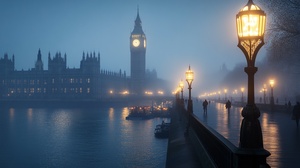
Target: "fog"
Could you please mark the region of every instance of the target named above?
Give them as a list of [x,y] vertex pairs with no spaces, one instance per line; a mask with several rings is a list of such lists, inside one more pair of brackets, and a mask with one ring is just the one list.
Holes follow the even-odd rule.
[[[151,70],[156,69],[159,78],[170,81],[172,87],[176,88],[180,80],[185,78],[184,74],[190,64],[195,74],[195,79],[193,83],[193,95],[196,96],[205,91],[213,88],[222,78],[224,74],[219,74],[220,68],[224,63],[230,71],[238,64],[246,61],[244,55],[237,46],[237,39],[235,23],[236,14],[248,2],[235,0],[221,1],[201,1],[193,0],[185,1],[175,0],[158,1],[160,0],[148,1],[129,0],[125,2],[120,0],[104,1],[89,0],[85,1],[69,1],[65,0],[43,1],[36,0],[26,1],[17,0],[2,2],[0,6],[0,18],[2,25],[0,29],[0,53],[2,58],[5,52],[11,57],[15,55],[15,68],[27,70],[33,67],[39,48],[41,50],[44,67],[47,68],[47,59],[49,51],[53,56],[57,51],[67,55],[67,67],[79,67],[83,52],[101,52],[101,69],[105,69],[118,72],[120,69],[130,75],[130,60],[129,37],[133,29],[138,7],[143,29],[147,37],[146,68]],[[265,57],[265,48],[263,47],[258,56],[258,61]]]

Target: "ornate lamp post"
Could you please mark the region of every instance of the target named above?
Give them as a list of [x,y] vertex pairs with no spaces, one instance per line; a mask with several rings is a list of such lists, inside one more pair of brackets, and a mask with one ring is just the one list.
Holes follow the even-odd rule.
[[186,80],[188,84],[189,96],[188,103],[188,107],[187,107],[189,114],[193,113],[193,105],[191,97],[191,88],[192,90],[191,86],[194,78],[194,72],[190,69],[190,65],[188,71],[187,69],[185,76],[186,74]]
[[274,106],[274,97],[273,92],[274,84],[274,80],[272,79],[269,81],[271,89],[271,93],[270,102],[271,106]]
[[256,107],[254,99],[254,75],[257,71],[257,67],[255,67],[255,61],[257,54],[259,50],[264,44],[264,37],[266,20],[266,16],[265,12],[261,10],[258,6],[254,4],[252,0],[249,0],[245,7],[241,9],[239,13],[236,16],[236,21],[238,40],[238,47],[241,49],[245,56],[247,61],[247,65],[244,69],[248,76],[248,95],[247,104],[242,111],[242,115],[244,118],[242,121],[240,133],[240,142],[239,147],[242,149],[251,149],[253,152],[250,157],[248,157],[252,166],[248,167],[258,167],[261,165],[266,165],[266,157],[271,154],[263,148],[263,140],[261,128],[260,123],[258,119],[260,116],[260,110]]
[[180,103],[183,108],[184,106],[183,92],[184,84],[182,80],[181,80],[179,84],[179,86],[181,90],[181,96]]
[[264,84],[263,88],[264,100],[264,104],[266,104],[266,93],[267,89],[266,88],[266,84]]
[[[254,132],[260,132],[253,134],[258,138],[253,138],[253,136],[247,136],[247,130],[243,127],[247,127],[247,125],[256,125],[250,123],[255,122],[259,123],[258,118],[260,115],[260,111],[256,106],[254,102],[254,75],[257,71],[257,67],[255,67],[255,60],[259,49],[263,46],[264,42],[265,19],[266,15],[259,7],[253,4],[252,0],[249,0],[246,6],[237,14],[236,19],[238,37],[239,43],[238,41],[238,46],[243,52],[246,58],[247,62],[247,67],[244,69],[248,76],[248,97],[247,106],[243,108],[242,114],[244,118],[242,124],[241,133],[242,135],[240,141],[240,146],[247,148],[259,148],[263,146],[262,142],[262,138],[260,127],[260,123],[258,128],[252,128]],[[249,124],[245,124],[249,122]],[[246,133],[244,136],[244,132]]]
[[188,124],[185,131],[184,135],[187,136],[189,135],[189,131],[188,131],[190,124],[190,119],[191,115],[193,112],[193,105],[191,97],[191,88],[192,90],[191,86],[194,78],[194,72],[190,69],[190,65],[189,68],[186,72],[185,74],[186,76],[186,80],[188,84],[189,96],[187,109],[188,113]]
[[224,89],[224,98],[226,102],[227,99],[227,89]]
[[181,98],[183,101],[183,92],[184,84],[182,80],[181,80],[179,84],[179,86],[181,90]]

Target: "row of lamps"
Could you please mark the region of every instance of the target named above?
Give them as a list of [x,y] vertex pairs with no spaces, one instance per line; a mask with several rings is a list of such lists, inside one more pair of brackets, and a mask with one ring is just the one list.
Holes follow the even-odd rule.
[[[264,38],[266,23],[266,15],[264,11],[254,4],[252,0],[249,0],[247,4],[242,8],[236,16],[236,23],[238,39],[238,46],[244,54],[247,62],[247,67],[243,68],[248,77],[248,92],[247,103],[245,107],[243,108],[242,113],[243,118],[240,131],[240,141],[239,146],[240,150],[249,149],[253,152],[253,157],[249,157],[252,163],[256,168],[263,164],[266,165],[266,159],[270,154],[263,146],[263,139],[261,127],[260,123],[258,119],[260,116],[260,111],[255,104],[254,97],[254,76],[258,69],[255,65],[256,56],[259,50],[264,44]],[[191,86],[194,79],[194,74],[189,65],[189,69],[185,72],[186,80],[188,84],[189,96],[187,110],[189,115],[189,119],[187,128],[186,132],[187,134],[190,124],[190,118],[193,111],[193,103],[191,97]],[[274,81],[270,82],[272,95],[271,99],[274,103],[273,90]],[[182,79],[179,86],[181,89],[181,99],[183,99],[183,84]]]

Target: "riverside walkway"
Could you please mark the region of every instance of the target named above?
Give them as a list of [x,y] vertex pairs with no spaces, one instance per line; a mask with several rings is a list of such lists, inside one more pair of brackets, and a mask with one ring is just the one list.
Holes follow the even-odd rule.
[[[263,133],[264,148],[272,154],[267,159],[267,163],[272,167],[300,167],[300,126],[298,129],[294,120],[291,120],[291,114],[287,112],[276,112],[276,110],[272,112],[261,111],[260,121]],[[202,101],[193,101],[194,106],[193,108],[194,113],[199,119],[199,120],[218,132],[231,142],[238,147],[240,130],[240,126],[242,119],[241,113],[242,107],[237,107],[233,106],[230,111],[230,113],[226,110],[225,105],[220,103],[215,103],[213,102],[209,104],[207,114],[204,114],[202,106]],[[193,156],[193,150],[198,150],[192,148],[187,145],[183,147],[186,144],[181,143],[180,147],[186,151]],[[197,164],[197,161],[192,161],[191,165]],[[181,129],[178,129],[177,133],[183,131],[182,126]],[[185,142],[181,137],[178,142]],[[176,153],[172,155],[174,155],[176,159]],[[178,135],[179,138],[182,135]],[[181,158],[178,155],[177,158]],[[188,141],[185,143],[189,144]]]

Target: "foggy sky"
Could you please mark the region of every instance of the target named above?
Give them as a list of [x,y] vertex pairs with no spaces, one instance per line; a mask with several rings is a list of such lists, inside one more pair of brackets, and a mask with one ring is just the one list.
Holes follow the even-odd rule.
[[[17,70],[33,68],[37,55],[38,49],[41,49],[45,69],[47,69],[48,53],[53,57],[57,51],[67,55],[67,67],[78,69],[83,52],[101,52],[101,69],[113,71],[125,70],[128,75],[130,74],[130,57],[129,38],[134,26],[138,6],[143,29],[147,37],[146,68],[151,70],[156,69],[159,78],[173,81],[175,88],[181,79],[185,79],[184,74],[190,64],[193,71],[195,71],[194,90],[200,93],[213,78],[207,76],[212,72],[218,71],[224,62],[230,70],[236,64],[242,62],[246,63],[245,57],[237,46],[237,39],[235,23],[235,16],[241,8],[246,5],[247,0],[200,0],[119,0],[34,0],[9,0],[0,3],[0,54],[2,58],[5,52],[10,56],[15,55],[15,65]],[[257,60],[264,58],[264,51],[259,51]]]

